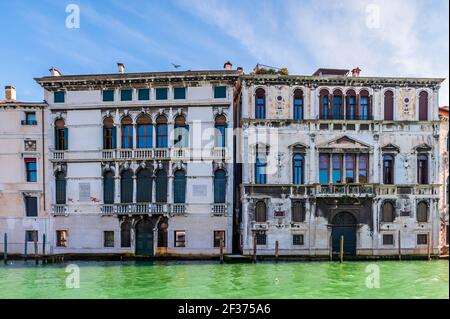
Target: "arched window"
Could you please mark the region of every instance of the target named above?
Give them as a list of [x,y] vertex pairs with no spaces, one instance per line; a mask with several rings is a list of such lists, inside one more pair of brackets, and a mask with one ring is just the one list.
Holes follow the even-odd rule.
[[325,184],[329,183],[329,169],[330,159],[329,154],[320,154],[319,157],[319,181],[321,184]]
[[256,184],[265,184],[266,182],[266,173],[267,159],[268,149],[266,146],[262,145],[263,146],[259,145],[256,147],[256,151],[255,172],[255,180]]
[[417,160],[417,168],[418,184],[428,184],[428,156],[425,154],[419,154]]
[[176,170],[174,174],[174,182],[173,186],[174,188],[173,192],[174,196],[174,203],[185,203],[186,183],[186,175],[184,170]]
[[167,174],[165,170],[163,169],[159,169],[155,175],[156,176],[155,180],[156,192],[156,202],[159,203],[166,203],[167,201]]
[[226,173],[224,170],[220,169],[215,171],[214,176],[214,203],[225,203],[226,197]]
[[328,90],[324,89],[321,89],[319,97],[320,109],[319,111],[320,119],[328,119],[330,118],[329,111],[329,94]]
[[260,88],[258,88],[255,93],[255,118],[258,119],[265,119],[266,117],[266,94],[264,89]]
[[261,201],[258,201],[255,206],[255,221],[258,222],[266,222],[267,219],[266,206],[265,202]]
[[346,119],[351,120],[355,120],[356,118],[356,104],[357,106],[356,98],[356,94],[354,90],[348,90],[346,93]]
[[305,211],[304,202],[302,201],[294,201],[292,205],[292,221],[295,222],[304,222],[305,220]]
[[133,174],[131,170],[124,170],[121,174],[121,203],[132,203],[133,201]]
[[343,99],[342,92],[339,90],[335,90],[333,93],[333,119],[342,119],[343,117],[343,108],[342,103],[343,105]]
[[346,183],[355,183],[355,155],[353,154],[346,154],[345,157],[345,178]]
[[419,95],[419,121],[427,121],[428,119],[428,94],[426,91],[422,91]]
[[226,129],[227,127],[226,120],[225,116],[221,115],[217,115],[215,119],[215,147],[225,147],[226,145]]
[[137,176],[137,181],[136,185],[137,185],[136,201],[139,203],[148,203],[152,202],[152,174],[151,170],[146,168],[147,169],[142,169],[138,171]]
[[342,155],[338,154],[334,154],[332,157],[332,183],[342,183]]
[[152,120],[150,116],[148,115],[140,115],[137,120],[137,147],[140,148],[152,148],[153,146],[153,129]]
[[303,120],[304,117],[303,112],[304,107],[303,106],[303,94],[302,90],[298,89],[297,88],[294,92],[293,99],[293,114],[294,120]]
[[66,204],[66,177],[64,172],[57,172],[55,176],[55,190],[56,204]]
[[116,147],[116,128],[115,128],[113,119],[110,117],[108,117],[104,119],[103,124],[103,148],[106,149],[115,149]]
[[303,175],[304,177],[304,158],[302,154],[298,153],[295,153],[293,157],[293,183],[298,185],[299,184],[303,184],[304,182]]
[[127,248],[131,247],[131,223],[128,221],[124,221],[121,225],[121,247],[123,248]]
[[59,119],[55,121],[55,150],[67,150],[68,148],[68,130],[65,126],[65,122],[63,119]]
[[395,210],[394,206],[391,201],[387,201],[383,203],[382,210],[382,221],[386,223],[388,223],[393,222],[395,218]]
[[418,203],[417,208],[416,215],[418,223],[419,222],[427,222],[428,220],[428,206],[426,202],[422,201]]
[[111,171],[109,171],[104,174],[103,179],[103,200],[104,204],[113,204],[114,202],[114,187],[115,189],[114,173]]
[[188,147],[189,126],[186,123],[185,117],[181,115],[175,118],[174,131],[174,146],[176,147],[183,148]]
[[394,156],[389,154],[385,154],[383,157],[383,183],[386,184],[394,184]]
[[133,148],[133,127],[132,120],[130,116],[127,116],[122,119],[121,123],[122,135],[122,148],[126,149],[130,149]]
[[168,146],[168,132],[167,119],[165,116],[161,115],[157,118],[156,123],[156,147],[159,148],[167,148]]
[[370,110],[370,103],[369,92],[365,90],[362,90],[360,93],[359,113],[359,119],[362,120],[369,120],[370,118],[371,111]]
[[389,90],[384,93],[384,120],[388,121],[392,121],[393,120],[394,104],[394,95],[392,91]]

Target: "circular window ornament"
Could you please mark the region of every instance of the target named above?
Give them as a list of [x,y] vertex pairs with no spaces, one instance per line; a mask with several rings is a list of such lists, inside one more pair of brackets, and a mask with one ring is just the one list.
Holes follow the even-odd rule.
[[409,98],[405,98],[404,101],[405,103],[409,103],[410,99],[409,101]]
[[281,95],[278,95],[277,98],[278,101],[282,101],[283,99]]

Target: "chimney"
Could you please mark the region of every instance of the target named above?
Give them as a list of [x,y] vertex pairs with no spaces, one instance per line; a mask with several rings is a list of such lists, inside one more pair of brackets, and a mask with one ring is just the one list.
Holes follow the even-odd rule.
[[118,68],[118,72],[122,74],[125,72],[125,65],[122,63],[117,63]]
[[352,74],[352,77],[359,77],[361,71],[362,70],[358,67],[355,68],[351,70]]
[[49,69],[49,70],[51,74],[51,76],[60,76],[62,75],[60,71],[57,68],[53,67]]
[[224,64],[223,68],[225,69],[223,70],[231,70],[232,68],[232,63],[230,61],[226,61]]
[[243,75],[244,73],[244,71],[242,67],[237,67],[237,69],[235,70],[237,70],[239,75]]
[[9,86],[5,86],[5,100],[10,101],[15,101],[16,99],[16,90],[14,86],[7,85]]

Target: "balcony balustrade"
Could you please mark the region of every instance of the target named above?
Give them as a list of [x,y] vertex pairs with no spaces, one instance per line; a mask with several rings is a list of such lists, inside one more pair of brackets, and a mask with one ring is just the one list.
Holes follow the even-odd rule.
[[55,204],[53,205],[52,206],[52,211],[53,215],[66,215],[68,211],[67,209],[67,205],[65,204]]
[[172,204],[171,207],[171,214],[174,215],[182,215],[186,214],[186,204],[182,204],[178,203],[176,204]]
[[169,213],[169,204],[161,203],[119,203],[115,204],[109,204],[101,205],[101,211],[103,215],[128,214],[164,214]]
[[213,203],[211,209],[211,214],[214,216],[227,216],[228,208],[227,204],[223,203]]

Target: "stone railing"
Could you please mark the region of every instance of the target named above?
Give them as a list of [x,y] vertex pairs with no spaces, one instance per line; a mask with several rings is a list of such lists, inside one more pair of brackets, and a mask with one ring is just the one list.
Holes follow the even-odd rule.
[[228,207],[227,204],[223,203],[213,203],[211,209],[211,214],[214,216],[226,216],[228,211]]
[[335,196],[339,195],[354,196],[371,196],[375,195],[374,186],[373,184],[331,184],[327,185],[317,185],[315,191],[315,195],[321,197]]
[[178,203],[170,205],[172,206],[170,210],[172,215],[182,215],[186,214],[187,210],[186,209],[186,204]]
[[118,203],[116,204],[107,204],[101,205],[101,210],[102,214],[106,215],[119,214],[164,214],[169,213],[169,204],[157,203]]
[[56,204],[52,205],[52,214],[55,215],[66,215],[68,212],[67,205],[65,204]]
[[60,151],[56,150],[52,152],[52,159],[55,160],[63,160],[65,159],[65,155],[66,151]]

